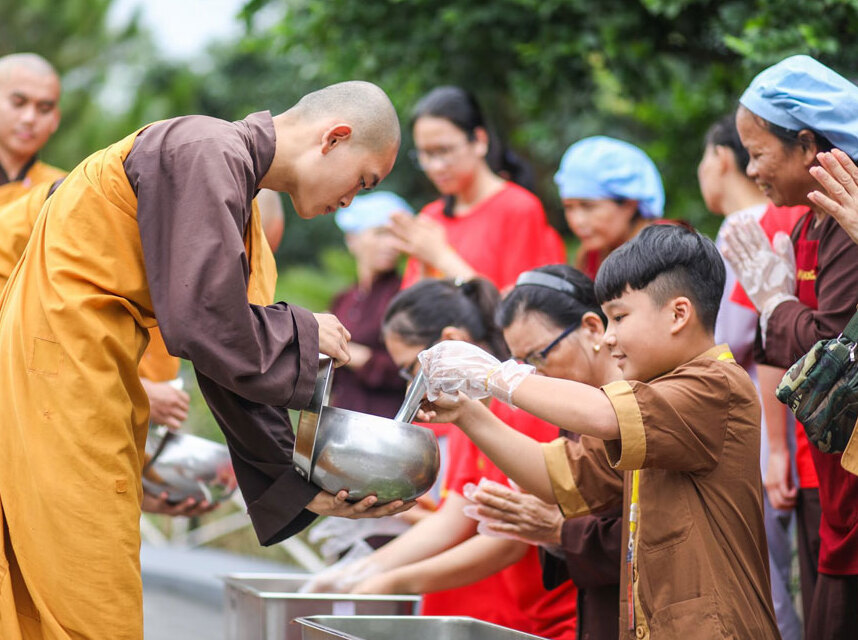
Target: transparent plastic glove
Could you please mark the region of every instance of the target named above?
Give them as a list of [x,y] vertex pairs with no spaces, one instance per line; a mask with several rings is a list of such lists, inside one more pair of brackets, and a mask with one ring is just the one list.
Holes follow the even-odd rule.
[[[796,273],[794,253],[790,237],[783,233],[776,234],[771,245],[759,223],[751,216],[730,217],[726,222],[724,256],[735,272],[738,279],[763,319],[767,320],[775,308],[781,303],[787,300],[795,300]],[[765,327],[766,323],[761,321],[761,326]]]
[[492,396],[512,405],[512,393],[524,379],[535,371],[534,367],[511,360],[502,363],[496,358],[473,344],[459,341],[444,341],[419,354],[418,358],[427,381],[427,398],[432,401],[443,395],[456,395],[460,390],[472,399],[479,399]]

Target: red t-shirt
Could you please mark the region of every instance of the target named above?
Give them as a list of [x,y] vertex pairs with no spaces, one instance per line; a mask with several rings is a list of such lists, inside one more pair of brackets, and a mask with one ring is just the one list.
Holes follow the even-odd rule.
[[[513,285],[521,272],[544,265],[566,263],[565,247],[559,235],[547,222],[542,204],[535,195],[517,184],[509,182],[504,188],[471,208],[466,215],[450,218],[443,215],[444,200],[440,199],[428,204],[420,213],[435,220],[444,227],[448,241],[454,250],[478,273],[492,282],[502,291]],[[421,278],[421,263],[412,257],[407,263],[402,285],[404,289]],[[427,273],[426,275],[440,277],[440,273]]]
[[[427,594],[423,598],[422,615],[465,615],[525,632],[552,639],[573,640],[575,636],[577,591],[570,581],[551,591],[546,591],[542,585],[541,572],[537,548],[533,545],[521,560],[503,570],[476,583],[456,589]],[[465,484],[478,482],[483,477],[506,484],[506,476],[458,429],[452,429],[449,438],[450,461],[445,481],[445,490],[462,494]],[[557,427],[493,399],[490,409],[502,421],[540,442],[547,442],[557,438]]]
[[[791,234],[798,221],[808,212],[808,208],[804,206],[788,207],[778,207],[770,202],[759,223],[771,242],[777,232]],[[796,466],[799,488],[819,488],[819,483],[806,434],[802,425],[796,421]],[[741,285],[737,282],[730,298],[732,302],[742,305],[750,309],[755,310],[754,306]]]

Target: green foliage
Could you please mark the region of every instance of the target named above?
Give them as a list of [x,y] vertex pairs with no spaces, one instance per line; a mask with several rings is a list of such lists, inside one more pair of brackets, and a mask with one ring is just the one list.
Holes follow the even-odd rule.
[[[701,152],[702,137],[708,125],[731,108],[755,72],[786,55],[805,51],[844,69],[856,66],[858,51],[853,43],[858,13],[855,0],[827,0],[811,3],[794,0],[639,0],[496,0],[491,3],[473,3],[462,0],[380,0],[370,3],[341,0],[292,0],[283,18],[269,28],[251,33],[244,43],[247,51],[277,52],[294,63],[295,74],[306,87],[352,78],[372,79],[389,92],[407,124],[409,109],[424,92],[439,84],[459,84],[471,88],[515,149],[535,164],[539,178],[539,191],[555,223],[560,221],[560,208],[550,179],[566,146],[585,135],[606,134],[631,140],[647,150],[663,172],[668,196],[667,215],[684,218],[712,233],[719,222],[705,212],[697,188],[694,170]],[[406,167],[387,182],[419,205],[433,197],[428,185]],[[243,13],[247,22],[279,2],[252,0]]]

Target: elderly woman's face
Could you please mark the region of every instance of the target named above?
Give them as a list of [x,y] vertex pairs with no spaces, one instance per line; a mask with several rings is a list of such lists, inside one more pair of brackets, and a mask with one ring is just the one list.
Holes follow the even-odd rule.
[[632,220],[637,208],[637,202],[633,200],[619,202],[608,199],[591,199],[569,198],[563,200],[566,222],[580,240],[582,251],[611,251],[629,239],[632,234]]
[[748,151],[750,158],[746,173],[776,206],[787,206],[810,205],[806,195],[817,187],[808,171],[813,155],[805,152],[801,145],[788,146],[770,131],[746,108],[740,107],[737,112],[736,124],[742,143]]

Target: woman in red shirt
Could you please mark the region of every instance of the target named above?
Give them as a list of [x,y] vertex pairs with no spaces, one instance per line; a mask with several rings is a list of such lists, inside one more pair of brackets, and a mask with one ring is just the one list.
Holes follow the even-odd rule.
[[542,205],[537,197],[529,191],[524,166],[516,156],[504,148],[496,136],[492,136],[478,104],[472,95],[460,87],[444,86],[432,90],[417,103],[413,118],[414,157],[419,166],[441,194],[441,198],[427,205],[416,219],[403,216],[394,216],[392,227],[401,240],[400,249],[410,256],[403,279],[403,289],[424,277],[444,277],[468,279],[478,275],[486,278],[502,290],[512,285],[520,272],[539,266],[565,261],[565,248],[558,234],[547,222]]

